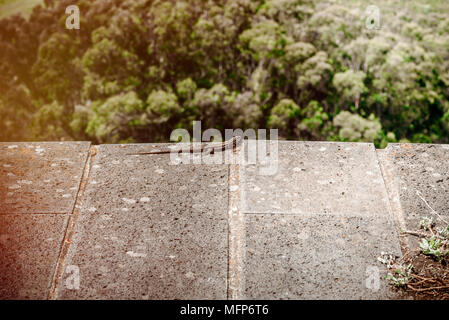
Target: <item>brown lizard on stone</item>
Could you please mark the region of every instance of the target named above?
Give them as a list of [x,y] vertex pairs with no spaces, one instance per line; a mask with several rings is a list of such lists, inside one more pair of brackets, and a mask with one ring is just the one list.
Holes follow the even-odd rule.
[[238,147],[242,141],[242,137],[238,135],[229,140],[223,142],[217,143],[202,143],[198,146],[195,146],[196,143],[190,143],[189,149],[183,149],[185,148],[178,149],[174,147],[177,145],[173,145],[170,147],[165,147],[164,149],[145,152],[131,153],[126,155],[141,155],[162,154],[166,154],[174,152],[177,153],[199,153],[208,152],[210,155],[217,151],[224,151],[234,149]]

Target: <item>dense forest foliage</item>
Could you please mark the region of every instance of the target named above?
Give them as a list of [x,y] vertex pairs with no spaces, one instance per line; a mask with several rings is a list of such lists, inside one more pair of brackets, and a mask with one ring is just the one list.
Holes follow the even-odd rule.
[[[377,1],[381,16],[380,30],[367,28],[365,10],[370,3],[365,1],[256,0],[45,0],[44,6],[36,6],[27,19],[17,14],[0,20],[0,140],[90,140],[96,143],[167,141],[174,128],[191,128],[193,120],[202,120],[202,128],[278,128],[281,138],[303,140],[373,141],[380,147],[394,141],[449,143],[449,11],[427,1]],[[81,29],[67,30],[65,8],[72,4],[78,5],[81,13]]]

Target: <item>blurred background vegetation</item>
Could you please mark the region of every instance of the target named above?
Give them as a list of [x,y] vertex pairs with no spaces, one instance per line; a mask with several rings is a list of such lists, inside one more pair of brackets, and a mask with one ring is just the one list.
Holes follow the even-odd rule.
[[32,11],[35,6],[39,4],[43,4],[44,0],[0,0],[0,18],[8,17],[14,14],[21,14],[27,17]]
[[[390,142],[405,141],[429,143],[449,143],[449,8],[444,1],[336,0],[208,0],[0,0],[0,141],[56,140],[89,140],[96,143],[148,142],[167,141],[174,128],[191,129],[193,120],[202,120],[202,128],[278,128],[283,139],[308,140],[374,141],[379,148]],[[77,4],[81,12],[81,30],[65,29],[66,6]],[[381,12],[381,27],[378,31],[366,28],[366,8],[374,3]]]

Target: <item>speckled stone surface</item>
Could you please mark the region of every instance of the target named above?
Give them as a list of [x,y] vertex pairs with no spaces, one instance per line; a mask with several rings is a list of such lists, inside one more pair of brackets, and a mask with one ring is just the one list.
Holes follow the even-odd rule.
[[0,143],[0,214],[31,213],[71,213],[73,208],[90,146],[89,142],[45,142],[41,143]]
[[258,174],[258,165],[249,164],[245,167],[243,184],[244,188],[244,212],[249,213],[273,213],[310,214],[314,213],[352,215],[388,215],[388,200],[373,144],[365,143],[306,142],[295,141],[281,141],[278,145],[278,169],[276,174],[272,176]]
[[[90,143],[0,143],[0,299],[165,299],[389,299],[402,298],[386,286],[384,266],[376,260],[382,251],[401,256],[396,228],[403,222],[412,228],[422,216],[432,216],[433,209],[449,221],[449,145],[394,144],[377,153],[370,143],[290,142],[278,143],[277,174],[260,175],[260,165],[190,164],[171,164],[169,154],[135,156],[128,154],[161,148],[166,145],[104,145],[92,147],[93,160],[87,161]],[[79,268],[79,289],[67,286],[73,268]],[[89,177],[80,185],[85,167]]]
[[131,145],[125,146],[103,145],[98,147],[98,153],[93,160],[88,185],[83,199],[83,203],[65,262],[65,268],[72,265],[80,268],[80,290],[68,289],[65,284],[68,275],[64,273],[56,293],[56,299],[226,299],[228,254],[227,241],[228,232],[227,209],[228,167],[224,165],[171,165],[168,155],[151,155],[135,156],[125,154],[147,150],[147,146]]
[[311,216],[270,214],[246,215],[245,298],[249,299],[393,299],[399,297],[388,287],[384,278],[386,274],[383,265],[378,262],[377,258],[383,250],[400,256],[400,250],[394,228],[384,217],[346,217],[338,215],[315,215]]
[[403,218],[408,229],[415,230],[419,227],[419,221],[424,217],[432,217],[439,226],[445,225],[432,211],[432,209],[440,215],[444,220],[449,221],[449,145],[415,144],[389,144],[385,151],[385,164],[393,167],[393,174],[391,178],[396,189],[397,194],[399,198]]
[[[245,298],[250,299],[388,299],[398,297],[386,286],[384,268],[377,260],[383,250],[400,257],[401,253],[387,194],[373,144],[363,143],[296,142],[279,142],[278,170],[275,176],[258,175],[257,165],[247,165],[244,170],[245,228]],[[375,276],[375,281],[369,281]]]
[[0,299],[47,299],[56,263],[67,223],[68,216],[48,214],[42,215],[28,214],[26,215],[20,214],[14,215],[0,215]]

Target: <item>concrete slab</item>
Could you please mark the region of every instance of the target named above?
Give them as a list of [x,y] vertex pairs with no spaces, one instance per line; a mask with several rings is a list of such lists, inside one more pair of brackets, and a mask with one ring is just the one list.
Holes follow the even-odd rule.
[[261,215],[246,215],[245,298],[250,299],[389,299],[397,297],[384,280],[386,273],[377,259],[382,251],[400,255],[400,250],[393,226],[387,223],[383,217],[346,217],[328,214],[305,217],[297,215],[263,214]]
[[363,143],[300,142],[279,142],[278,173],[274,176],[263,176],[258,174],[257,165],[246,165],[244,171],[244,188],[246,229],[245,236],[246,246],[245,267],[245,298],[252,299],[388,299],[397,297],[384,280],[385,273],[381,264],[377,260],[382,251],[401,256],[400,246],[389,205],[389,201],[373,145]]
[[89,142],[47,142],[43,143],[0,143],[0,214],[13,214],[20,213],[24,214],[39,213],[71,213],[74,205],[83,170],[90,146]]
[[19,214],[17,215],[0,215],[0,250],[1,254],[0,263],[0,299],[47,299],[49,292],[53,275],[67,223],[68,215],[55,215],[51,214],[43,215],[25,215]]
[[74,233],[65,261],[64,270],[73,270],[73,266],[78,267],[80,279],[79,290],[67,285],[67,279],[73,274],[67,271],[62,275],[56,293],[56,299],[226,299],[227,295],[228,228],[227,215],[228,167],[224,165],[170,165],[169,155],[149,155],[133,156],[125,154],[147,150],[147,146],[139,145],[118,146],[114,145],[103,145],[98,147],[98,153],[93,160],[89,179]]
[[388,215],[388,200],[373,144],[365,143],[308,142],[282,141],[278,143],[278,169],[275,175],[260,175],[258,170],[259,164],[249,164],[245,166],[244,175],[244,213],[275,213],[308,214],[320,213],[325,214],[359,215],[363,216],[374,215]]
[[392,185],[393,190],[389,193],[394,193],[400,204],[401,215],[404,220],[406,228],[410,230],[416,230],[419,226],[419,221],[424,217],[432,217],[439,226],[447,225],[438,218],[438,215],[449,223],[449,145],[415,144],[389,144],[385,150],[382,164],[386,169],[390,168],[392,173],[387,179]]

